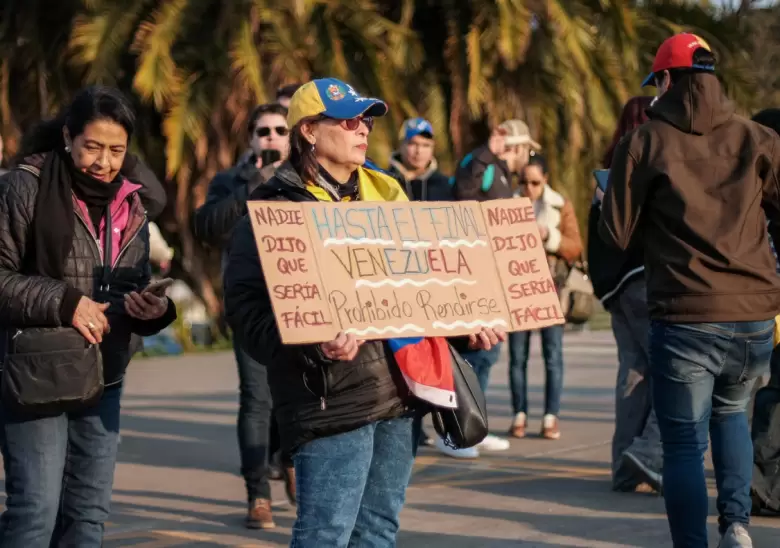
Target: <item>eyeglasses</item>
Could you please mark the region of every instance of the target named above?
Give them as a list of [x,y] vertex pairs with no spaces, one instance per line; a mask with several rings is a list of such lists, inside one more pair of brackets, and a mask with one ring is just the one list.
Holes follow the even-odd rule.
[[374,118],[369,116],[359,117],[345,120],[339,120],[340,126],[349,131],[354,131],[358,130],[361,121],[365,124],[369,132],[371,132],[373,128],[374,122]]
[[282,126],[272,127],[265,126],[256,128],[255,133],[258,137],[267,137],[271,135],[271,131],[274,130],[278,136],[283,137],[289,135],[289,130],[286,126]]

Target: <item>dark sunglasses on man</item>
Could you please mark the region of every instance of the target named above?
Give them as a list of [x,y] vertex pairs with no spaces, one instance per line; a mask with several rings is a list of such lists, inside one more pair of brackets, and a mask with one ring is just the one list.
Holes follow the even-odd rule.
[[270,126],[264,126],[256,128],[255,133],[259,138],[267,137],[271,135],[272,129],[279,136],[284,137],[289,134],[289,129],[284,126],[268,127]]

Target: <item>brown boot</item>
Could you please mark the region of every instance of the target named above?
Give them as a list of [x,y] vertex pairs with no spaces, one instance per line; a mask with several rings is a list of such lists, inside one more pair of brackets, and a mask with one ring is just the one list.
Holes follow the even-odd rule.
[[524,438],[526,434],[526,414],[522,412],[516,414],[512,425],[509,431],[509,435],[515,438]]
[[275,524],[273,520],[270,500],[264,499],[257,499],[249,502],[247,518],[246,519],[246,527],[250,529],[271,529],[275,528]]
[[294,467],[290,466],[291,467],[282,467],[284,477],[285,487],[285,491],[288,499],[291,505],[297,505],[296,488],[296,482],[295,471]]
[[544,416],[543,420],[543,424],[541,434],[542,437],[549,440],[559,440],[561,435],[560,431],[558,417],[549,414]]

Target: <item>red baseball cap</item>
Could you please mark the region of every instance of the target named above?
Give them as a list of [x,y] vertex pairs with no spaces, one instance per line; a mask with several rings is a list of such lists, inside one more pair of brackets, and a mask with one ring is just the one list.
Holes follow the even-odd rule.
[[694,64],[693,59],[694,52],[699,48],[703,48],[711,52],[711,49],[707,42],[697,35],[689,33],[680,33],[669,38],[662,43],[657,52],[653,64],[651,74],[643,81],[642,86],[655,85],[654,74],[661,71],[679,68],[695,68],[706,70],[714,71],[714,67]]

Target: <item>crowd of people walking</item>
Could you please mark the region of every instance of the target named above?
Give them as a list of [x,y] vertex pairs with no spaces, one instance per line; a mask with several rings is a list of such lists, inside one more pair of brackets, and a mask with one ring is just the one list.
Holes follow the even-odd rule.
[[[561,418],[564,388],[564,325],[539,329],[545,375],[544,406],[538,414],[528,407],[528,365],[532,332],[485,328],[447,342],[472,366],[482,392],[488,392],[491,369],[507,345],[512,424],[505,436],[490,434],[472,447],[458,447],[421,427],[430,405],[414,397],[400,380],[391,342],[361,340],[346,332],[323,344],[287,345],[281,341],[247,211],[249,200],[305,202],[502,200],[523,195],[530,200],[555,288],[562,292],[585,250],[575,209],[552,176],[541,148],[523,119],[505,120],[492,130],[488,141],[460,160],[452,176],[443,174],[435,156],[438,137],[430,120],[412,117],[400,126],[397,151],[383,162],[365,157],[375,119],[389,112],[384,100],[363,96],[346,82],[327,77],[281,88],[274,103],[256,106],[248,120],[248,152],[210,182],[205,202],[194,214],[193,233],[201,243],[221,248],[226,318],[232,329],[239,381],[238,444],[247,500],[246,527],[256,529],[274,528],[270,480],[283,480],[289,502],[297,507],[291,547],[393,547],[418,445],[431,445],[448,457],[476,459],[484,452],[500,452],[537,426],[542,439],[557,440],[567,433]],[[683,32],[662,43],[645,86],[655,86],[657,97],[635,97],[626,104],[603,164],[610,171],[607,188],[596,187],[589,215],[587,256],[594,293],[610,314],[618,351],[611,487],[618,492],[653,491],[664,497],[674,547],[707,547],[707,499],[703,459],[711,441],[717,485],[721,548],[749,548],[753,446],[746,413],[755,380],[768,372],[775,340],[775,315],[780,312],[780,278],[769,235],[780,239],[780,116],[767,110],[752,121],[736,115],[716,76],[714,55],[703,39]],[[165,191],[155,175],[127,150],[135,127],[132,106],[117,90],[99,86],[83,89],[61,115],[31,130],[0,182],[0,358],[3,367],[0,406],[0,443],[5,469],[6,510],[0,519],[0,547],[100,546],[108,514],[117,452],[123,376],[143,336],[156,334],[176,320],[176,307],[150,275],[153,262],[166,272],[174,255],[151,222],[165,206]]]

